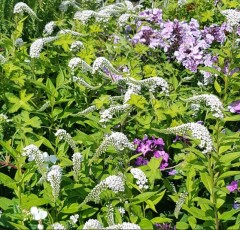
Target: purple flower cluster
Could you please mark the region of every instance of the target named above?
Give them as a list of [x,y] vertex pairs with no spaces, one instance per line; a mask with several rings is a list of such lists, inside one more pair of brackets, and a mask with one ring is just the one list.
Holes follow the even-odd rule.
[[144,19],[149,22],[153,22],[159,24],[162,22],[162,10],[160,9],[153,8],[155,9],[147,9],[139,13],[139,17],[140,19]]
[[146,165],[152,157],[159,158],[161,157],[162,159],[161,166],[160,164],[160,169],[165,169],[168,165],[169,155],[164,150],[164,146],[165,144],[162,138],[154,138],[156,137],[148,138],[146,135],[143,139],[143,140],[136,139],[134,140],[134,144],[137,145],[136,152],[136,153],[140,153],[143,155],[141,155],[136,159],[135,164],[138,166],[142,165]]
[[156,223],[154,224],[157,230],[176,230],[176,226],[175,226],[172,228],[171,224],[165,223],[163,223],[159,224],[161,223]]
[[[197,20],[193,19],[192,18],[190,22],[180,21],[176,19],[172,21],[162,21],[162,11],[154,9],[155,10],[146,10],[140,13],[139,16],[140,19],[144,18],[146,21],[151,23],[150,26],[144,25],[140,27],[139,31],[135,34],[131,40],[133,44],[142,43],[147,45],[152,48],[161,48],[170,58],[174,58],[186,68],[193,72],[196,72],[199,65],[203,65],[211,68],[216,61],[216,58],[212,56],[208,50],[212,44],[217,42],[222,44],[226,38],[225,33],[227,29],[226,23],[224,23],[220,26],[214,24],[208,27],[201,29]],[[204,72],[203,72],[208,78],[211,75]],[[138,26],[144,23],[141,21],[137,23]],[[155,26],[155,29],[152,28],[152,25]]]
[[230,111],[230,112],[235,113],[236,113],[240,114],[240,100],[238,100],[233,102],[232,102],[228,107]]
[[240,191],[238,188],[238,180],[235,180],[231,182],[232,183],[225,187],[230,191],[228,192],[234,192],[235,190]]

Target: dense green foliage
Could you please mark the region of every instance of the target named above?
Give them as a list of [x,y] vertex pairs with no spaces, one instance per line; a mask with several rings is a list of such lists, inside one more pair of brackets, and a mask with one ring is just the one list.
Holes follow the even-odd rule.
[[[214,24],[221,26],[226,19],[220,10],[239,7],[237,1],[222,0],[216,7],[213,1],[189,1],[180,7],[177,1],[140,1],[143,7],[131,11],[122,3],[117,11],[106,20],[103,16],[95,16],[102,20],[89,19],[87,23],[73,18],[74,13],[79,10],[90,9],[98,12],[101,7],[110,5],[113,1],[100,2],[94,1],[82,2],[78,0],[75,7],[71,6],[63,13],[59,8],[61,0],[35,1],[28,0],[24,1],[36,13],[37,19],[28,15],[13,14],[13,9],[18,0],[0,0],[0,14],[1,18],[0,37],[1,56],[0,61],[0,165],[0,208],[2,212],[0,219],[0,227],[20,229],[37,229],[38,224],[47,229],[55,229],[51,224],[60,223],[68,229],[83,229],[84,224],[90,219],[97,219],[104,227],[127,222],[139,225],[143,229],[198,229],[240,229],[239,186],[231,192],[228,188],[229,184],[240,179],[240,109],[230,112],[228,106],[233,102],[239,100],[240,76],[239,36],[235,30],[226,32],[225,41],[213,43],[205,50],[218,58],[214,66],[204,66],[202,62],[193,72],[176,59],[172,52],[165,52],[161,47],[153,48],[143,42],[133,43],[131,39],[140,31],[141,26],[146,25],[158,30],[158,25],[143,19],[140,27],[137,22],[137,14],[147,8],[162,8],[164,22],[177,20],[189,23],[192,18],[197,19],[201,30]],[[139,149],[135,139],[141,140],[145,137],[152,141],[158,138],[164,142],[158,149],[145,151],[154,155],[156,151],[167,153],[169,158],[148,156],[148,164],[136,165],[136,159],[144,155]],[[199,111],[195,111],[188,98],[204,94],[215,95],[223,107],[219,107],[224,117],[216,116],[210,104],[201,102]],[[60,189],[55,195],[50,174],[53,164],[61,167]],[[147,187],[138,186],[131,168],[139,168],[146,175]],[[110,175],[116,175],[124,184],[124,191],[114,191],[113,182],[109,185],[106,181]],[[197,126],[201,139],[193,135],[193,130],[175,131],[171,129],[189,123]],[[45,210],[48,214],[46,218],[36,219],[30,211],[33,206]],[[54,21],[56,25],[50,38],[43,32],[45,25],[50,21]],[[125,12],[133,14],[123,27],[119,23],[118,18]],[[204,85],[202,71],[206,71],[212,74],[212,82]],[[80,152],[82,159],[78,170],[73,160],[73,155]],[[42,157],[44,152],[57,157],[56,163],[52,158],[44,163]],[[77,51],[70,47],[75,41],[81,41],[82,45]],[[38,148],[33,154],[25,148],[31,144]],[[80,216],[75,224],[68,218],[76,213]],[[101,193],[91,197],[92,192],[100,184]],[[18,46],[15,41],[21,37],[24,43]],[[68,133],[63,135],[58,132],[63,129]],[[121,213],[119,207],[124,208],[125,214]],[[206,150],[208,144],[213,146],[210,150]],[[38,38],[45,38],[37,43]],[[164,160],[167,165],[163,167]]]

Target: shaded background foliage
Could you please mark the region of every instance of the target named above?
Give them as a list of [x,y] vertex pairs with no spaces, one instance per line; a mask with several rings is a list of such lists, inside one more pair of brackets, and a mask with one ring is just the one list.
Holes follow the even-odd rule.
[[[35,20],[34,21],[29,17],[26,22],[26,26],[24,28],[23,35],[23,39],[25,38],[32,37],[36,37],[41,36],[44,25],[55,18],[56,14],[59,10],[59,6],[62,1],[60,0],[47,0],[49,1],[41,0],[22,0],[22,2],[23,2],[30,6],[36,13],[41,20],[41,22],[40,23]],[[0,33],[5,33],[3,34],[9,35],[9,34],[11,30],[14,26],[14,24],[12,24],[12,18],[14,17],[13,10],[14,5],[18,2],[20,1],[16,0],[0,0],[0,18],[1,22],[0,27]]]

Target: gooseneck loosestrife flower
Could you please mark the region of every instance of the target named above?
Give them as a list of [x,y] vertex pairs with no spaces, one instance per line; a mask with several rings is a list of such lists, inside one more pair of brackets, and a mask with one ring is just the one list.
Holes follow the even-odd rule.
[[49,181],[52,188],[52,193],[54,200],[55,203],[56,201],[59,196],[60,191],[60,187],[62,176],[62,171],[61,167],[57,165],[53,165],[47,175],[47,181]]
[[70,219],[73,224],[76,224],[79,218],[79,215],[77,214],[73,215],[72,216],[71,214]]
[[37,146],[31,144],[27,146],[23,149],[23,151],[22,156],[26,156],[29,157],[29,161],[30,161],[34,160],[37,166],[38,170],[41,174],[44,180],[45,178],[46,180],[46,176],[47,170],[46,165],[44,163],[44,157],[42,153]]
[[73,6],[75,8],[79,9],[79,8],[76,4],[75,0],[65,0],[67,1],[62,1],[59,7],[60,11],[65,12],[67,11],[70,6]]
[[79,177],[79,175],[81,168],[81,163],[83,159],[81,158],[83,158],[81,153],[77,152],[78,153],[74,153],[72,157],[73,167],[73,172],[75,180],[78,181]]
[[86,115],[97,110],[97,107],[94,105],[91,106],[81,111],[74,115],[71,116],[73,116]]
[[72,58],[69,62],[68,66],[71,70],[74,74],[74,72],[77,68],[77,67],[81,66],[84,73],[85,72],[92,72],[92,70],[93,70],[91,66],[89,65],[84,61],[80,58],[79,57],[76,57]]
[[45,25],[43,33],[49,36],[53,33],[55,26],[56,28],[56,23],[53,21],[48,22],[46,25]]
[[127,82],[128,88],[124,95],[124,98],[123,103],[125,104],[131,99],[131,95],[136,95],[140,94],[141,89],[141,85],[137,85],[132,83]]
[[87,88],[93,90],[97,89],[98,88],[100,87],[98,86],[92,86],[86,82],[86,81],[81,78],[74,76],[73,77],[73,82],[78,83],[76,84],[82,85]]
[[56,133],[55,132],[55,136],[59,138],[61,140],[65,140],[70,146],[74,151],[76,148],[76,146],[75,141],[74,141],[69,133],[67,133],[67,131],[63,129],[58,129]]
[[113,116],[114,114],[122,112],[125,112],[129,110],[130,107],[131,109],[131,105],[125,104],[124,105],[120,105],[112,106],[109,108],[105,110],[100,112],[101,117],[100,115],[101,120],[98,122],[106,122],[110,120]]
[[74,52],[78,52],[81,48],[84,48],[84,44],[80,41],[76,41],[72,43],[70,47],[70,51]]
[[18,48],[22,47],[24,44],[24,42],[22,38],[17,38],[14,43],[14,45]]
[[100,195],[104,190],[109,189],[113,191],[114,193],[123,192],[125,191],[125,182],[122,174],[118,175],[119,176],[113,175],[108,177],[95,186],[87,196],[84,201],[84,203],[86,203],[90,201],[94,201],[95,203],[99,203],[100,201]]
[[99,70],[103,70],[104,68],[108,69],[108,71],[112,73],[119,74],[120,72],[114,68],[110,61],[103,57],[100,57],[96,58],[96,59],[93,64],[93,65],[92,69],[93,68],[92,72],[93,74],[99,71]]
[[114,216],[114,209],[112,205],[113,204],[110,204],[106,206],[107,208],[107,216],[106,214],[107,218],[107,221],[108,225],[115,225]]
[[148,183],[148,182],[147,178],[145,174],[141,169],[137,168],[132,168],[130,171],[134,178],[137,180],[136,183],[139,187],[141,189],[147,189],[149,188]]
[[95,19],[97,23],[98,22],[105,22],[109,21],[110,18],[116,16],[120,18],[127,17],[121,15],[129,13],[129,15],[133,16],[135,14],[132,14],[140,8],[140,5],[138,5],[134,7],[132,3],[129,1],[125,1],[121,3],[117,3],[105,6],[101,8],[100,9],[99,11],[87,10],[77,11],[74,16],[73,18],[76,20],[78,20],[82,22],[80,23],[87,24],[91,19]]
[[39,109],[39,111],[43,112],[44,111],[51,106],[50,101],[46,101]]
[[4,64],[6,62],[6,58],[1,54],[0,55],[0,64]]
[[122,81],[127,83],[127,84],[131,83],[130,87],[134,88],[133,87],[133,85],[149,88],[147,89],[151,92],[157,92],[155,91],[159,88],[161,88],[163,94],[164,92],[167,96],[169,93],[169,86],[167,82],[167,81],[160,77],[153,77],[142,80],[137,80],[133,78],[129,77],[127,77],[119,80],[119,83],[123,82]]
[[175,216],[178,218],[179,213],[186,199],[188,194],[187,192],[183,192],[182,194],[181,192],[178,200],[176,203],[175,209],[174,212]]
[[126,148],[133,150],[134,150],[134,145],[131,143],[129,141],[125,134],[124,134],[120,132],[113,132],[113,133],[105,138],[102,143],[96,151],[95,156],[94,154],[93,159],[96,159],[103,153],[108,149],[108,147],[112,145],[117,151],[121,151],[125,149]]
[[53,230],[67,230],[67,228],[65,228],[62,224],[55,222],[57,223],[52,224],[51,226]]
[[63,35],[70,34],[74,36],[79,36],[83,35],[75,31],[67,29],[63,29],[59,31],[57,35]]
[[92,18],[97,14],[94,11],[90,10],[84,10],[82,11],[77,11],[74,16],[73,19],[81,21],[84,25],[85,24]]
[[116,230],[114,229],[119,230],[124,230],[122,229],[127,230],[139,230],[141,229],[139,225],[127,222],[123,222],[122,224],[118,224],[107,227],[104,229],[112,230]]
[[204,94],[195,96],[192,97],[187,99],[187,101],[198,105],[196,108],[198,111],[200,107],[199,104],[202,103],[203,103],[210,108],[210,111],[214,113],[213,114],[214,117],[223,119],[224,115],[223,114],[223,108],[224,110],[222,103],[217,96],[216,96],[212,94]]
[[29,14],[31,17],[36,19],[38,18],[36,14],[27,4],[22,2],[19,2],[15,4],[13,12],[15,14],[23,14],[24,12]]
[[89,219],[85,224],[84,223],[83,230],[89,230],[98,229],[102,229],[104,228],[102,224],[97,220],[93,219]]
[[163,129],[163,133],[170,134],[174,134],[182,136],[189,136],[193,138],[194,139],[200,140],[200,142],[199,147],[205,150],[201,151],[204,153],[208,153],[212,151],[213,151],[213,144],[212,139],[209,132],[206,127],[198,123],[190,122],[192,123],[188,123],[180,125],[175,127],[168,128],[164,130]]
[[54,37],[52,37],[40,38],[33,42],[31,46],[30,45],[30,50],[29,54],[31,58],[39,58],[40,55],[44,45],[53,41],[57,40],[59,38],[56,36]]

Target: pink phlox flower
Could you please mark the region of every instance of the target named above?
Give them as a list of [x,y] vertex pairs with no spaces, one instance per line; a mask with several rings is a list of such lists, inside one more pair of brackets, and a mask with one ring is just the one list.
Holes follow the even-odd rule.
[[230,111],[230,112],[235,113],[236,113],[240,114],[240,100],[238,100],[233,102],[232,102],[228,107]]
[[137,151],[142,153],[143,155],[144,156],[145,156],[147,152],[151,151],[150,144],[148,144],[140,143],[140,144],[137,149]]
[[238,190],[238,180],[234,180],[231,182],[232,183],[225,187],[230,191],[228,192],[235,192],[233,191]]

